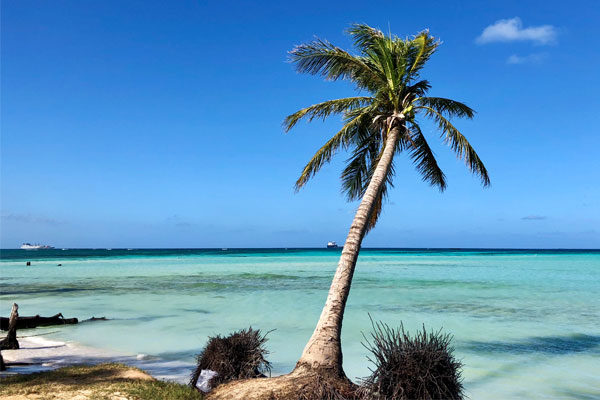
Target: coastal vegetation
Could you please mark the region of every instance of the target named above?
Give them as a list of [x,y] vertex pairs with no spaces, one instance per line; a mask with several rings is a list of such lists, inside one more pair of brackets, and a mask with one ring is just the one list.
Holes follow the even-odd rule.
[[387,35],[367,25],[355,24],[348,30],[358,54],[352,54],[324,40],[319,39],[295,47],[290,53],[290,59],[298,72],[321,76],[328,80],[348,80],[360,92],[358,96],[325,101],[300,110],[284,119],[284,127],[287,132],[302,120],[325,119],[333,115],[342,115],[344,125],[315,154],[304,168],[295,188],[300,189],[341,149],[351,154],[341,175],[342,187],[349,201],[361,200],[352,223],[322,312],[316,327],[292,373],[257,384],[251,380],[234,382],[220,387],[214,394],[215,398],[270,398],[275,392],[288,397],[312,381],[324,379],[342,391],[353,385],[344,372],[342,365],[341,332],[344,312],[358,256],[363,238],[376,224],[393,182],[395,169],[394,158],[401,153],[407,153],[425,182],[443,191],[447,185],[446,178],[421,128],[421,118],[429,119],[437,126],[445,143],[464,161],[471,172],[479,177],[485,187],[491,183],[486,168],[478,155],[465,136],[449,120],[454,117],[472,118],[475,112],[463,103],[446,98],[426,96],[432,85],[420,76],[423,69],[440,44],[427,30],[411,38],[403,39],[391,34]]
[[[269,394],[268,399],[329,400],[405,400],[418,399],[429,400],[438,399],[459,400],[463,398],[463,389],[461,373],[462,363],[455,358],[450,344],[452,336],[438,331],[427,332],[425,327],[412,338],[402,325],[394,330],[384,323],[372,321],[371,339],[365,338],[363,345],[372,355],[366,359],[373,364],[371,375],[361,380],[360,385],[342,385],[326,376],[302,377],[296,379],[297,388],[288,385],[289,392],[273,391]],[[242,387],[250,385],[256,389],[268,391],[270,384],[274,381],[253,378],[265,378],[264,372],[270,372],[271,364],[265,359],[269,352],[265,348],[266,337],[257,330],[242,330],[225,337],[218,336],[210,338],[206,346],[198,356],[197,366],[192,375],[190,385],[207,393],[227,382],[242,380]],[[225,391],[216,390],[217,398],[236,398],[241,396],[229,388]],[[274,379],[279,383],[287,381],[287,376]],[[214,391],[206,396],[211,399],[215,397]],[[203,378],[198,386],[199,377]]]
[[218,374],[210,380],[210,387],[213,388],[220,384],[233,380],[249,378],[265,377],[271,370],[271,363],[265,358],[269,353],[265,347],[267,339],[261,332],[250,327],[233,333],[224,337],[219,335],[209,338],[205,347],[197,357],[197,366],[192,375],[190,386],[195,387],[200,377],[202,370],[210,370]]
[[371,355],[368,359],[373,365],[372,374],[362,382],[359,391],[365,399],[442,399],[455,400],[462,399],[464,394],[461,373],[462,363],[455,358],[450,343],[452,338],[450,334],[445,334],[440,331],[428,333],[425,328],[412,337],[404,329],[402,324],[395,330],[382,322],[372,323],[371,339],[362,344],[370,351]]

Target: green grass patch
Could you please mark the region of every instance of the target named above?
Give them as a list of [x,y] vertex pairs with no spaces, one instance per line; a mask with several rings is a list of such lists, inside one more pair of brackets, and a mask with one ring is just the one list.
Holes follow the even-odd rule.
[[91,366],[77,366],[61,368],[56,370],[29,374],[6,377],[0,380],[0,397],[13,396],[50,399],[66,399],[75,397],[89,399],[126,399],[135,400],[156,399],[160,400],[195,399],[202,399],[203,397],[199,392],[185,385],[169,382],[158,381],[139,369],[119,364],[110,363]]

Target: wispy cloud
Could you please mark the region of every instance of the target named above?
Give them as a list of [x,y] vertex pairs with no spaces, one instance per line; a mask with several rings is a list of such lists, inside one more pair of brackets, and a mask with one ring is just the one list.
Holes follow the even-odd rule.
[[533,215],[528,215],[530,216],[525,216],[520,219],[524,220],[543,220],[547,219],[547,216]]
[[24,214],[11,213],[7,214],[1,215],[1,219],[8,222],[9,221],[23,223],[43,224],[50,225],[59,225],[63,223],[63,222],[55,219],[49,218],[42,216],[38,216],[30,214]]
[[166,218],[167,223],[168,223],[180,228],[188,228],[192,226],[193,224],[189,221],[176,214]]
[[481,34],[476,40],[477,43],[482,44],[497,42],[530,41],[539,44],[548,44],[552,43],[556,40],[557,34],[556,28],[551,25],[532,26],[524,28],[521,19],[518,17],[510,19],[504,19],[497,21],[493,24],[486,27]]
[[534,64],[542,62],[548,55],[545,53],[535,53],[523,56],[514,54],[510,56],[506,59],[507,64]]

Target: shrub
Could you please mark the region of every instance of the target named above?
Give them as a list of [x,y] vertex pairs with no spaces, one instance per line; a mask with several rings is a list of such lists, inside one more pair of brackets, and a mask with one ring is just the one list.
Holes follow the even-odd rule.
[[392,329],[386,324],[372,321],[373,328],[371,344],[366,336],[364,345],[373,355],[367,359],[374,365],[371,376],[363,380],[360,390],[364,398],[393,400],[416,399],[463,399],[463,388],[461,374],[462,363],[455,358],[453,354],[454,349],[450,345],[452,336],[448,334],[442,334],[441,331],[428,333],[424,328],[412,338],[405,332],[402,323],[398,329]]
[[210,384],[213,388],[222,383],[237,379],[264,377],[266,373],[270,374],[272,364],[265,359],[269,352],[264,348],[267,336],[261,334],[260,330],[250,329],[237,331],[226,337],[217,336],[209,338],[206,346],[197,357],[197,366],[192,375],[190,385],[195,387],[202,370],[213,370],[219,374],[210,380]]

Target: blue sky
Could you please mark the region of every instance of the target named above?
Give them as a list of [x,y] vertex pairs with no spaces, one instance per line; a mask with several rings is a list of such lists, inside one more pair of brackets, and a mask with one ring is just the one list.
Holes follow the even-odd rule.
[[299,194],[292,187],[306,161],[340,125],[340,119],[301,125],[286,135],[280,125],[285,116],[309,104],[354,93],[347,82],[329,82],[295,73],[285,56],[293,46],[313,39],[315,35],[349,49],[350,42],[343,32],[353,22],[363,22],[404,37],[427,28],[444,42],[422,74],[434,85],[429,94],[463,101],[479,112],[474,120],[455,123],[470,140],[489,169],[493,186],[485,190],[444,145],[431,124],[422,125],[448,177],[449,188],[442,194],[422,182],[406,156],[397,158],[395,185],[378,227],[365,238],[364,247],[435,247],[600,248],[600,138],[598,126],[600,81],[600,2],[524,1],[371,2],[93,1],[9,1],[2,1],[1,248],[14,248],[27,241],[69,247],[322,247],[329,239],[343,242],[357,204],[346,202],[340,191],[339,176],[346,154],[341,153]]

